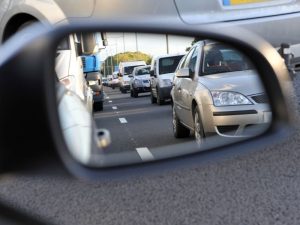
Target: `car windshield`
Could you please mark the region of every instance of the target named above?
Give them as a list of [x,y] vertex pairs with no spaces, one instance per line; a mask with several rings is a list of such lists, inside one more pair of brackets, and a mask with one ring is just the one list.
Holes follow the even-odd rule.
[[167,57],[159,59],[159,74],[175,73],[174,72],[179,62],[183,56],[184,55],[179,55],[177,56]]
[[230,72],[241,71],[252,69],[253,69],[253,66],[250,61],[246,58],[244,54],[242,54],[237,50],[225,45],[219,44],[211,44],[204,47],[203,73],[203,75],[207,75],[214,74]]
[[124,74],[127,75],[133,74],[132,73],[135,67],[142,66],[140,65],[133,65],[135,66],[130,66],[124,67]]
[[136,73],[135,75],[138,76],[142,75],[146,75],[150,73],[150,67],[146,67],[146,68],[139,69]]

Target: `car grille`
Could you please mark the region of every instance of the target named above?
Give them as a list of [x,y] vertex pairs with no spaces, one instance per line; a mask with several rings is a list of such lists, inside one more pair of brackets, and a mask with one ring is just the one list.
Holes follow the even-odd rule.
[[265,94],[259,94],[261,95],[251,96],[251,98],[257,103],[269,103],[268,96]]
[[233,135],[234,135],[237,130],[239,126],[237,125],[226,125],[224,126],[217,126],[218,131],[222,134]]
[[149,80],[143,80],[143,83],[149,83]]

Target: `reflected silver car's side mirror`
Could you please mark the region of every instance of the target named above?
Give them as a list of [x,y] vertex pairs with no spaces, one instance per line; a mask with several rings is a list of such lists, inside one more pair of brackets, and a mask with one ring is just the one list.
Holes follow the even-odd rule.
[[[132,21],[103,22],[88,22],[76,23],[49,30],[39,28],[32,37],[17,44],[14,38],[1,47],[0,70],[0,130],[1,134],[0,151],[0,158],[13,168],[15,162],[31,163],[27,156],[35,157],[39,155],[44,160],[49,160],[48,155],[53,155],[59,158],[65,167],[74,175],[93,180],[114,179],[190,167],[211,162],[246,153],[285,137],[292,130],[291,107],[288,97],[292,90],[289,75],[283,59],[270,44],[253,34],[234,28],[221,29],[213,26],[191,26],[179,25],[172,27],[168,24],[148,24],[138,25]],[[187,68],[177,71],[174,85],[183,91],[175,93],[172,84],[174,73],[159,76],[157,89],[149,87],[147,78],[137,81],[136,85],[144,85],[152,90],[150,99],[162,104],[162,94],[172,89],[172,109],[168,107],[156,117],[164,118],[168,113],[169,129],[177,138],[195,133],[197,143],[190,137],[193,142],[185,142],[171,146],[158,146],[153,151],[133,138],[132,135],[148,131],[154,135],[158,129],[136,127],[132,131],[127,127],[131,125],[130,119],[134,115],[147,113],[148,106],[127,111],[128,119],[124,117],[124,111],[113,105],[106,105],[112,110],[95,114],[86,112],[82,114],[84,101],[86,96],[82,95],[80,101],[71,87],[73,77],[64,80],[63,77],[57,78],[57,51],[64,51],[59,44],[65,37],[77,32],[105,32],[109,42],[109,34],[119,32],[149,33],[158,35],[198,37],[207,38],[203,46],[204,60],[198,57],[194,64],[200,76],[202,71],[200,67],[206,68],[208,76],[191,85],[195,93],[190,93],[179,79],[191,76]],[[128,142],[119,145],[111,151],[109,145],[125,135],[130,141],[134,139],[135,150],[122,152]],[[199,143],[203,135],[213,131],[226,140],[221,142],[215,135],[208,141]],[[242,128],[250,131],[250,135],[245,138],[240,135],[241,128],[231,124],[232,121],[239,121]],[[246,59],[246,62],[232,62],[224,57],[227,52],[236,59]],[[105,94],[107,104],[115,103],[115,96]],[[185,101],[173,101],[181,96],[182,100],[191,98],[191,105],[185,105]],[[173,65],[174,59],[166,60],[167,72]],[[60,78],[66,89],[58,94]],[[185,121],[185,111],[191,112],[191,117]],[[257,124],[267,125],[263,130],[257,129]],[[256,86],[246,89],[249,80]],[[160,140],[162,135],[152,136],[153,140]],[[256,121],[255,125],[242,119],[247,114],[247,121]],[[203,114],[209,112],[207,119],[202,120]],[[94,118],[104,118],[98,124]],[[81,143],[87,143],[83,148],[77,148]],[[237,139],[226,139],[229,136],[235,136]],[[120,94],[122,99],[131,97]],[[109,118],[115,119],[105,125]],[[112,131],[109,127],[118,124]],[[18,99],[19,104],[14,103],[13,99]],[[75,110],[68,114],[66,109]],[[20,109],[26,109],[19,116]],[[231,118],[224,124],[224,118]],[[223,52],[223,60],[218,59]],[[72,102],[79,105],[68,106]],[[237,105],[241,107],[237,110],[233,110]],[[24,149],[29,149],[24,157]],[[197,46],[192,50],[200,51]],[[211,61],[218,61],[214,66]],[[199,102],[206,106],[201,108]],[[69,115],[76,116],[75,120]],[[209,129],[204,132],[203,127]],[[241,80],[236,80],[237,75]],[[122,105],[126,109],[126,103]]]
[[156,76],[154,74],[154,70],[150,70],[150,76],[152,77]]

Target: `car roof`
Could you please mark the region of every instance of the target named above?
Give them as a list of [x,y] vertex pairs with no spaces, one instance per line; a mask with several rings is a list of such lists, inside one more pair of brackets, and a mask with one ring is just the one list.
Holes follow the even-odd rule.
[[169,57],[178,56],[182,55],[183,56],[187,53],[177,53],[175,54],[171,54],[159,55],[153,57],[156,59],[165,58]]

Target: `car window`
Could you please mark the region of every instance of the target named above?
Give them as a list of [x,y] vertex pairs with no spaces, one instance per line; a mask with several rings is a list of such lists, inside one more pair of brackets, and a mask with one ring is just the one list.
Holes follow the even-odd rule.
[[183,67],[181,68],[187,68],[189,65],[190,60],[192,55],[193,55],[193,53],[195,50],[195,48],[192,48],[187,54],[185,58],[185,61],[183,63]]
[[199,50],[199,46],[197,46],[193,52],[192,52],[189,64],[188,63],[188,67],[193,74],[195,73],[195,68],[198,55]]
[[60,50],[69,50],[70,49],[70,45],[68,37],[65,37],[59,44],[57,48],[58,52]]
[[219,44],[209,44],[211,45],[206,45],[204,48],[204,53],[203,68],[202,73],[203,71],[203,75],[207,75],[214,74],[230,72],[241,71],[252,69],[253,69],[253,66],[247,58],[237,50],[225,45]]
[[159,59],[159,74],[163,74],[172,73],[176,70],[177,67],[179,62],[183,56],[184,55],[177,55],[179,56],[174,56],[162,58]]

